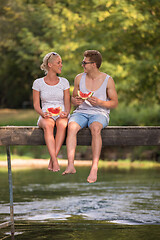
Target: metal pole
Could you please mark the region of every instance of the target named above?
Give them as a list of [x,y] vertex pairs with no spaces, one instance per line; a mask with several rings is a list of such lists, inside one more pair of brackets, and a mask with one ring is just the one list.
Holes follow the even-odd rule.
[[10,203],[10,213],[11,229],[11,236],[13,240],[14,238],[14,234],[15,230],[14,225],[14,218],[13,203],[13,194],[12,181],[12,177],[11,164],[10,149],[10,148],[8,145],[6,148],[7,153],[8,169],[8,175],[9,187]]

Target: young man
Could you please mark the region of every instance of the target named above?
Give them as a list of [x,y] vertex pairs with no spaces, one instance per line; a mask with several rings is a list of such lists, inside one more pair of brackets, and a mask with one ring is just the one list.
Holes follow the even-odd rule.
[[[107,74],[99,71],[101,65],[102,59],[100,52],[93,50],[88,50],[84,52],[84,58],[82,62],[82,65],[84,69],[84,73],[78,74],[75,79],[72,100],[73,105],[77,106],[76,110],[73,113],[70,118],[68,128],[67,143],[68,165],[66,169],[63,173],[63,175],[72,173],[76,173],[74,166],[74,160],[77,138],[77,134],[80,129],[84,127],[89,127],[91,131],[92,139],[92,158],[93,158],[91,170],[87,180],[90,183],[94,183],[97,179],[98,163],[101,151],[102,145],[101,130],[107,126],[109,122],[109,115],[110,109],[115,108],[118,104],[118,98],[113,79]],[[93,92],[93,95],[86,100],[84,100],[78,96],[78,90],[84,93]]]

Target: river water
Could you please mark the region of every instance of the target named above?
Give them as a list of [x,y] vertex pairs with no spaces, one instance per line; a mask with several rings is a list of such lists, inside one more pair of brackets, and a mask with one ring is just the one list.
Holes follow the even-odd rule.
[[[136,169],[100,168],[98,174],[98,180],[95,184],[90,184],[86,182],[90,167],[79,167],[75,175],[60,176],[63,170],[59,173],[55,173],[51,172],[46,169],[39,169],[17,170],[12,172],[13,180],[14,206],[15,229],[16,227],[15,239],[56,239],[103,240],[132,239],[136,240],[138,239],[145,240],[160,239],[160,168],[144,169]],[[0,170],[0,186],[1,190],[0,205],[0,222],[9,221],[9,211],[8,176],[7,171]],[[4,239],[10,239],[9,232],[9,228],[5,229],[1,229],[0,237]]]

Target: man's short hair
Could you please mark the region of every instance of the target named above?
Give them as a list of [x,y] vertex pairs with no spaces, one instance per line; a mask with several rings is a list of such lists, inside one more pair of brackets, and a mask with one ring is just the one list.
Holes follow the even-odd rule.
[[89,57],[90,61],[91,61],[95,62],[98,69],[100,68],[102,61],[102,56],[100,52],[96,50],[86,50],[84,53],[84,57]]

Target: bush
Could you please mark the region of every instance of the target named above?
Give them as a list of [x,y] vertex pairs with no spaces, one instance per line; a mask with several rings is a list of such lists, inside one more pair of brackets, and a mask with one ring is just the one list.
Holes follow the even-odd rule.
[[115,109],[111,110],[110,117],[110,126],[158,126],[160,123],[160,106],[156,105],[150,106],[140,106],[142,107],[136,106],[126,106],[125,104],[121,104]]

